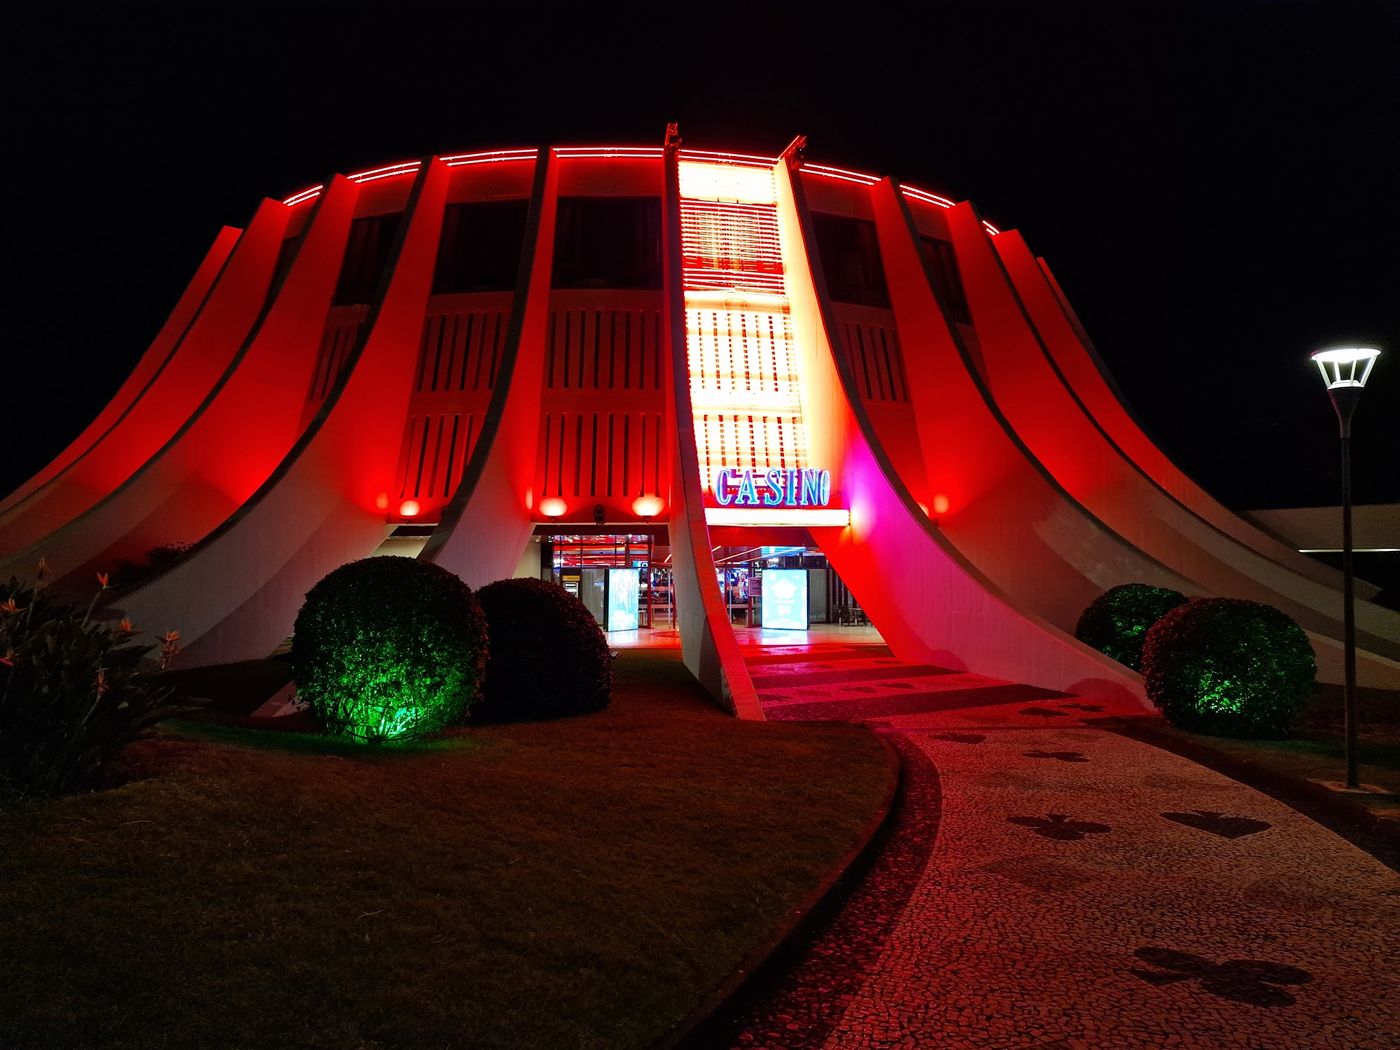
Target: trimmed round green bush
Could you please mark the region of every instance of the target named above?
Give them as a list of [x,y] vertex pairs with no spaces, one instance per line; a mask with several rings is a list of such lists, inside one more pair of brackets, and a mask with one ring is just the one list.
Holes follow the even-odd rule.
[[291,653],[298,693],[325,732],[368,742],[410,739],[428,735],[462,719],[477,696],[487,648],[486,622],[473,591],[455,575],[435,565],[403,557],[383,556],[354,561],[330,573],[311,589],[297,617]]
[[528,577],[497,581],[479,589],[478,596],[487,620],[491,641],[485,676],[483,701],[473,712],[473,720],[512,721],[542,719],[586,713],[604,709],[611,700],[612,674],[611,654],[602,630],[581,600],[552,582]]
[[1287,734],[1314,689],[1316,669],[1313,650],[1305,632],[1289,616],[1270,606],[1242,599],[1204,597],[1168,612],[1149,630],[1143,649],[1143,669],[1148,697],[1173,725],[1191,731],[1225,736],[1277,738]]
[[1077,639],[1135,670],[1141,670],[1142,646],[1148,631],[1163,615],[1188,601],[1185,595],[1175,590],[1138,583],[1128,583],[1111,588],[1098,597],[1085,609],[1076,626],[1075,635]]

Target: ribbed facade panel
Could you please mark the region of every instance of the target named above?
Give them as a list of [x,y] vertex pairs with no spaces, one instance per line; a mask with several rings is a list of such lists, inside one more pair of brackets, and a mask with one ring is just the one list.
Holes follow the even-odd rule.
[[548,413],[541,419],[536,487],[542,496],[573,497],[596,501],[631,501],[637,497],[666,491],[670,459],[665,416],[659,412],[561,412]]
[[616,390],[660,391],[662,376],[661,310],[639,310],[608,308],[551,310],[545,365],[546,389],[607,391]]

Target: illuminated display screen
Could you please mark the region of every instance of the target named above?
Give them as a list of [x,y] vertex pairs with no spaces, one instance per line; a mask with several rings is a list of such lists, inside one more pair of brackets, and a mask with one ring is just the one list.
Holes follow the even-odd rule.
[[639,626],[639,572],[634,568],[608,569],[607,604],[607,631],[637,630]]
[[808,629],[808,578],[806,569],[769,569],[762,573],[762,627],[766,629],[781,629],[804,630]]

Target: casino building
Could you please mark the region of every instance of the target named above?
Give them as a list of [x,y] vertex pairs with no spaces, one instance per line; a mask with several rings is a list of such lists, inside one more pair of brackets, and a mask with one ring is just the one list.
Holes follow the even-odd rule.
[[[29,574],[41,554],[59,581],[86,588],[95,570],[141,565],[113,605],[141,625],[180,628],[192,665],[266,656],[284,640],[309,586],[340,564],[381,551],[409,554],[447,567],[475,587],[508,575],[550,575],[579,590],[607,628],[676,631],[686,663],[715,698],[743,717],[762,717],[735,631],[867,618],[899,657],[1085,694],[1142,696],[1141,678],[1071,637],[1080,611],[1108,586],[1131,581],[1265,601],[1288,612],[1311,634],[1323,679],[1341,678],[1341,576],[1220,505],[1175,467],[1133,421],[1050,270],[1018,233],[988,225],[973,207],[885,177],[808,162],[801,138],[775,158],[682,148],[673,126],[661,147],[507,149],[424,158],[333,178],[281,201],[263,200],[244,229],[223,228],[149,349],[108,406],[53,462],[0,504],[0,573]],[[1361,683],[1400,687],[1400,615],[1365,600],[1358,603]]]

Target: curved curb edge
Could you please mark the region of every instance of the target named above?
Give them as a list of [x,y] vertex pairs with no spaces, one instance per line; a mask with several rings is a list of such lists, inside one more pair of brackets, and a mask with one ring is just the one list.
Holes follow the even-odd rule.
[[654,1050],[708,1050],[727,1043],[728,1030],[745,1010],[755,1004],[790,970],[816,933],[837,911],[874,864],[890,834],[904,789],[903,763],[895,747],[879,732],[864,726],[876,739],[882,748],[890,775],[884,798],[850,849],[801,904],[789,912],[776,930],[749,952],[726,980],[703,999],[699,1005],[652,1044]]

